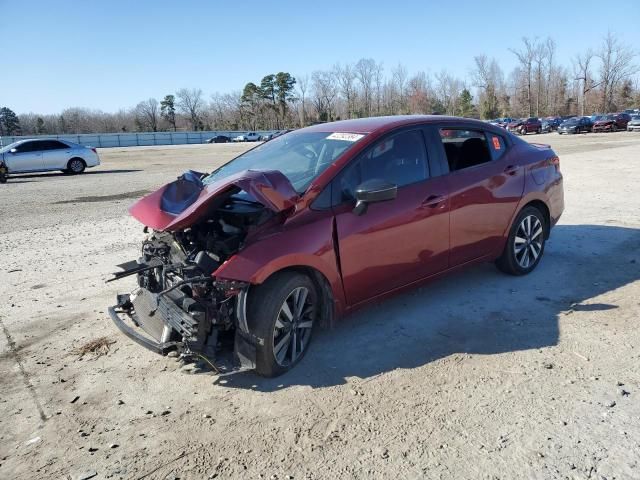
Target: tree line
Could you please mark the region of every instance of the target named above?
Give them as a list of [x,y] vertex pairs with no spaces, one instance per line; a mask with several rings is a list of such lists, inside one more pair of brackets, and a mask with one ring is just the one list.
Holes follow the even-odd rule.
[[431,74],[421,71],[410,74],[402,63],[389,68],[369,57],[350,63],[337,63],[330,68],[296,76],[286,72],[265,75],[260,81],[247,83],[241,90],[222,94],[217,92],[207,99],[200,88],[183,88],[158,100],[153,98],[142,101],[132,108],[110,113],[84,108],[69,108],[56,115],[16,114],[7,107],[0,108],[0,135],[12,135],[189,130],[266,130],[305,126],[313,123],[379,115],[412,114],[444,114],[486,119],[508,116],[512,117],[604,113],[640,106],[640,82],[636,60],[638,53],[609,32],[599,44],[575,55],[568,66],[557,63],[555,40],[524,37],[519,45],[509,49],[518,65],[506,74],[496,60],[484,54],[475,55],[467,75],[462,79],[444,70]]

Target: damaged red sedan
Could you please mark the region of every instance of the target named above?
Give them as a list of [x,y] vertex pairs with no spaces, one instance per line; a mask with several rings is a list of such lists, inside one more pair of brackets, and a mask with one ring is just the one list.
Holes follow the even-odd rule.
[[255,147],[209,174],[191,171],[134,204],[129,211],[147,231],[140,258],[122,265],[114,279],[136,274],[138,285],[132,293],[119,295],[116,306],[110,309],[111,318],[125,334],[150,349],[165,354],[174,349],[187,358],[205,358],[219,374],[252,369],[265,376],[276,376],[295,366],[308,350],[313,331],[320,326],[332,326],[338,318],[359,307],[466,266],[491,260],[507,274],[524,275],[536,268],[543,255],[546,240],[565,207],[558,156],[546,145],[530,144],[496,126],[475,120],[438,116],[403,116],[361,119],[322,124],[294,131]]

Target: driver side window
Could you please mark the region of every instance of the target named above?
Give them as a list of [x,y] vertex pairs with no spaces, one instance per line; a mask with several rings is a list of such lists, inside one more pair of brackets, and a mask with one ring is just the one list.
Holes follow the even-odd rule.
[[355,191],[358,186],[367,180],[378,179],[387,181],[401,187],[426,180],[429,175],[425,144],[422,132],[418,129],[399,133],[395,135],[382,139],[369,148],[342,171],[334,181],[333,189],[333,204],[335,205],[355,199]]

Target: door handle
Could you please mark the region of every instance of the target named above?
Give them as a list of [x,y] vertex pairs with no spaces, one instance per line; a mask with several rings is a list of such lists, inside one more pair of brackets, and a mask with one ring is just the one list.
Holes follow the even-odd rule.
[[518,167],[513,165],[509,165],[504,169],[504,173],[508,175],[512,176],[516,174],[518,170]]
[[422,202],[422,206],[426,206],[429,207],[434,208],[438,206],[443,202],[445,201],[446,197],[441,195],[431,195],[426,199]]

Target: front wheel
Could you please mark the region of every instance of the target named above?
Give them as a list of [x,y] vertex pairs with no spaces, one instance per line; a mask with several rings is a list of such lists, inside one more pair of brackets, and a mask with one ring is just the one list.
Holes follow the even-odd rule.
[[519,213],[514,222],[502,254],[496,262],[497,267],[504,272],[513,275],[524,275],[529,273],[535,269],[543,255],[545,243],[547,225],[543,214],[536,207],[528,206]]
[[288,371],[302,359],[308,348],[320,308],[318,295],[314,283],[305,275],[294,272],[285,272],[276,275],[261,285],[253,287],[249,293],[247,315],[250,328],[260,340],[256,350],[256,370],[258,374],[268,377],[276,377]]

